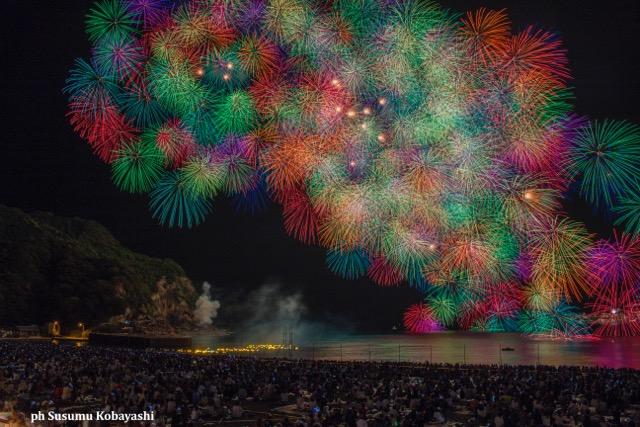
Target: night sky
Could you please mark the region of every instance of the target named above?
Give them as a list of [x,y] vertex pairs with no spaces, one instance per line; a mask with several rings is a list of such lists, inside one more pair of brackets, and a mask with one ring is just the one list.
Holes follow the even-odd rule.
[[[1,203],[27,210],[47,210],[60,215],[84,217],[102,222],[125,246],[148,255],[174,258],[198,284],[205,279],[228,292],[239,296],[268,282],[279,282],[285,290],[300,290],[312,318],[327,320],[338,319],[354,323],[359,330],[388,331],[392,324],[399,324],[403,308],[419,299],[419,293],[407,287],[378,288],[367,280],[345,281],[332,274],[325,266],[323,249],[304,245],[285,234],[279,206],[273,204],[261,214],[238,214],[226,198],[216,198],[214,211],[201,226],[190,230],[174,230],[159,226],[149,213],[147,196],[122,193],[112,184],[110,168],[93,155],[89,147],[74,134],[65,116],[66,98],[61,92],[67,73],[75,58],[89,56],[89,45],[84,29],[84,17],[93,2],[89,0],[37,1],[3,0],[1,74],[3,107],[2,122]],[[515,31],[532,24],[559,33],[568,51],[576,97],[576,113],[595,118],[627,119],[640,123],[640,49],[638,43],[640,24],[640,2],[633,0],[598,2],[571,0],[500,1],[484,0],[441,0],[443,6],[460,11],[483,6],[496,9],[507,8]],[[587,206],[569,194],[566,209],[596,232],[611,229],[605,215],[591,213]]]

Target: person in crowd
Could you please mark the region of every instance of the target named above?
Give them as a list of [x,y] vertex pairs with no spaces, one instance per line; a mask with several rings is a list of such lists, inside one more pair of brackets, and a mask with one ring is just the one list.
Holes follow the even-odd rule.
[[337,426],[360,427],[417,426],[451,423],[469,426],[563,426],[640,425],[640,370],[565,366],[540,366],[417,364],[382,362],[348,362],[278,359],[213,355],[201,356],[170,351],[61,345],[38,342],[0,341],[0,410],[28,419],[30,413],[71,408],[91,408],[124,413],[154,412],[158,424],[185,425],[221,421],[245,420],[248,426]]

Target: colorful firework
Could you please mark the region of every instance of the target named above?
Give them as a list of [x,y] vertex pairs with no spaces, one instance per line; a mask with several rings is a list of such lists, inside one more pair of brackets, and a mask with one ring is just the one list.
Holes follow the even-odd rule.
[[589,305],[591,309],[592,327],[596,336],[631,336],[640,335],[640,302],[628,296],[611,293],[606,293],[598,297],[595,302]]
[[330,250],[327,253],[327,264],[331,271],[347,279],[353,279],[361,277],[366,274],[371,262],[367,254],[363,250],[355,249],[350,251]]
[[549,312],[554,322],[554,327],[552,331],[552,334],[565,337],[582,336],[589,336],[591,333],[591,329],[587,318],[576,306],[572,306],[562,301]]
[[[267,195],[282,206],[285,231],[302,242],[324,246],[329,270],[350,280],[366,275],[380,286],[396,286],[403,282],[429,293],[426,302],[408,310],[411,331],[433,330],[443,326],[495,330],[541,330],[549,326],[564,331],[554,313],[563,312],[561,299],[576,300],[595,295],[605,305],[618,297],[603,291],[606,282],[625,281],[623,294],[629,294],[636,264],[610,258],[628,246],[626,238],[591,248],[591,237],[580,223],[562,217],[561,198],[573,178],[578,178],[581,194],[596,205],[622,201],[616,209],[630,234],[638,234],[640,219],[635,177],[640,175],[640,127],[622,122],[585,122],[572,114],[568,61],[560,40],[549,32],[531,27],[512,35],[507,12],[478,9],[460,18],[429,1],[202,0],[101,0],[87,15],[87,33],[93,46],[91,60],[77,60],[67,81],[70,123],[103,161],[111,164],[115,185],[128,192],[149,192],[151,215],[167,226],[192,227],[204,221],[215,197],[231,196],[239,208],[249,211],[263,205]],[[595,268],[606,269],[609,277],[599,282],[590,279]]]
[[640,243],[637,239],[625,234],[619,236],[615,233],[612,241],[599,241],[590,252],[588,265],[590,269],[591,279],[597,286],[597,293],[594,301],[588,305],[592,311],[592,325],[596,335],[614,336],[625,335],[637,335],[640,330],[640,291],[638,287],[640,280]]
[[570,168],[574,174],[580,175],[580,191],[588,200],[596,205],[604,204],[611,208],[614,199],[637,187],[640,174],[640,126],[626,122],[610,121],[598,122],[596,121],[578,132],[571,154]]
[[532,233],[530,250],[533,260],[533,268],[532,279],[535,284],[556,291],[569,300],[581,300],[583,296],[593,294],[593,284],[589,279],[588,270],[585,263],[591,243],[591,237],[582,224],[571,220],[554,218],[550,221],[539,225]]
[[591,331],[586,317],[575,307],[562,302],[548,310],[525,310],[521,312],[518,319],[520,331],[531,334],[539,334],[568,337],[589,335]]
[[420,303],[412,305],[405,311],[403,318],[404,326],[407,331],[417,334],[422,334],[434,332],[441,330],[442,328],[441,324],[437,321],[433,312],[428,306]]
[[616,219],[616,224],[624,226],[627,232],[636,236],[640,235],[640,192],[636,189],[630,191],[622,197],[620,203],[612,209],[620,216]]
[[619,235],[615,233],[612,241],[600,240],[590,249],[587,258],[587,264],[590,276],[590,281],[595,284],[597,292],[619,292],[623,294],[632,294],[640,281],[640,241],[625,234]]
[[164,158],[163,154],[154,144],[140,141],[124,145],[118,152],[112,164],[113,179],[115,184],[124,191],[133,192],[148,192],[156,185],[162,175]]
[[160,180],[158,184],[151,192],[151,207],[153,216],[158,219],[160,223],[171,226],[175,225],[189,228],[202,222],[205,216],[211,208],[210,204],[207,200],[192,194],[188,190],[185,182],[179,174],[175,172],[167,172]]
[[426,301],[439,322],[445,326],[450,327],[454,326],[457,315],[457,308],[456,301],[453,295],[448,295],[442,292],[438,292],[428,297]]

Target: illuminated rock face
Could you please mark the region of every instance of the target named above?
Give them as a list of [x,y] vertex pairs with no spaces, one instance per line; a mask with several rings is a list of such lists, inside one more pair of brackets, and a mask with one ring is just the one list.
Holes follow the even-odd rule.
[[154,317],[158,322],[166,321],[170,326],[182,318],[188,322],[196,292],[181,267],[173,261],[156,259],[131,251],[124,247],[99,223],[78,218],[67,218],[41,212],[27,214],[17,209],[0,206],[0,243],[6,250],[0,253],[1,273],[0,300],[4,308],[0,313],[0,324],[44,324],[57,319],[64,333],[81,321],[89,328],[127,310],[131,316],[145,315]]

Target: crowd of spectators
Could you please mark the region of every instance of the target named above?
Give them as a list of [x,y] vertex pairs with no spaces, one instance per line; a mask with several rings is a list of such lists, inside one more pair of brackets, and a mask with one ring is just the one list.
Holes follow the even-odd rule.
[[29,414],[39,411],[66,411],[85,412],[91,408],[122,413],[154,412],[157,425],[195,425],[221,423],[232,425],[277,426],[354,426],[358,427],[446,425],[479,426],[575,426],[640,425],[640,374],[637,370],[576,367],[416,364],[381,362],[346,362],[279,359],[226,356],[201,356],[167,351],[63,345],[40,342],[0,341],[0,410],[28,420]]

